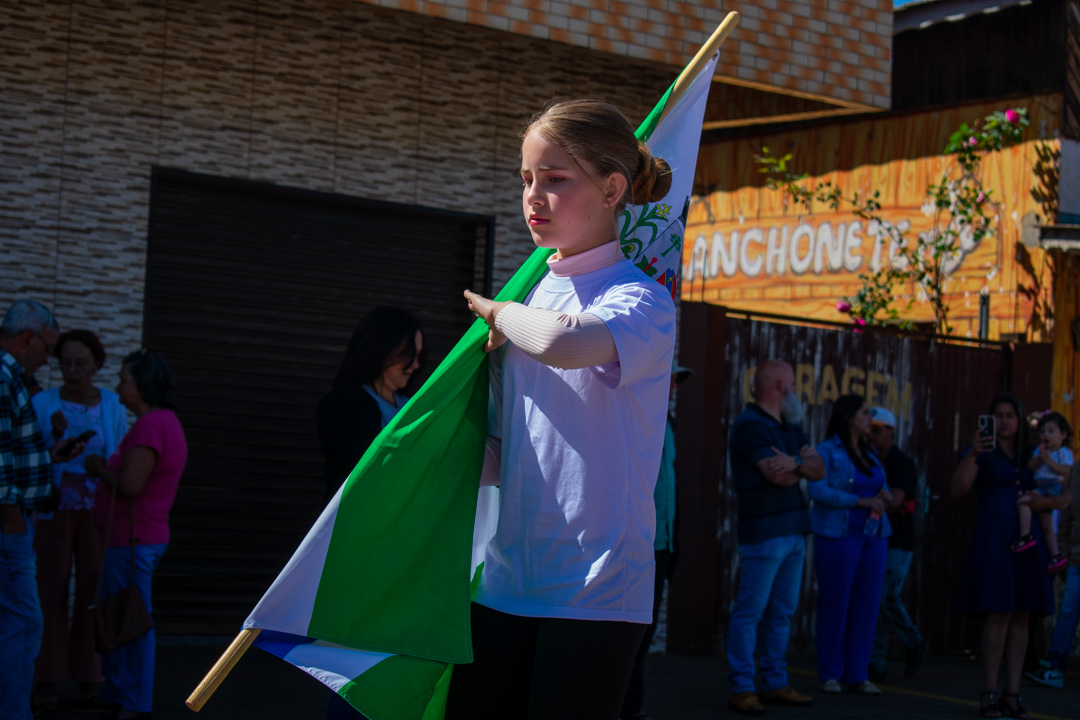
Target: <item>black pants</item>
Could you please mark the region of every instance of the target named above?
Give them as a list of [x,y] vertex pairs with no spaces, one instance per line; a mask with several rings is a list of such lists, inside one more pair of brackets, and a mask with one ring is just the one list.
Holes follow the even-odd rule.
[[635,623],[534,618],[511,615],[472,604],[473,663],[455,667],[450,687],[446,718],[451,720],[617,720],[637,650],[647,626]]

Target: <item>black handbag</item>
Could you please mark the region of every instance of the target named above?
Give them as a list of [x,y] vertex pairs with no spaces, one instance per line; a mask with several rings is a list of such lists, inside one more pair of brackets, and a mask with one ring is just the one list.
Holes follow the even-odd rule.
[[116,500],[116,487],[111,494],[109,515],[105,537],[102,566],[95,595],[97,602],[89,607],[93,629],[95,649],[100,655],[125,646],[139,639],[155,626],[142,597],[134,582],[135,563],[134,502],[130,503],[129,533],[130,567],[129,585],[106,598],[101,598],[102,579]]

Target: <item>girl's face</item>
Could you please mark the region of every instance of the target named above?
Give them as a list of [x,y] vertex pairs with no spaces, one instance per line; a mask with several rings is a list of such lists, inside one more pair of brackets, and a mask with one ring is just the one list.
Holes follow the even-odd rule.
[[561,147],[545,138],[534,130],[528,133],[522,145],[523,212],[534,242],[539,247],[557,249],[559,257],[568,257],[616,239],[616,224],[613,211],[626,189],[626,179],[616,172],[605,178],[596,177],[588,163],[576,163]]
[[872,427],[872,415],[869,405],[863,404],[850,421],[850,426],[854,434],[860,437],[866,437],[870,434]]
[[96,363],[90,348],[80,342],[73,340],[68,340],[63,345],[60,351],[59,363],[62,374],[64,385],[74,389],[82,389],[91,386],[91,380],[97,369]]
[[995,430],[997,438],[1010,438],[1015,437],[1018,429],[1018,416],[1015,408],[1011,403],[1003,402],[995,406],[993,414],[995,418]]
[[394,393],[405,388],[411,376],[420,366],[419,359],[423,344],[422,333],[418,330],[415,334],[415,342],[416,354],[411,358],[407,355],[405,339],[403,340],[396,350],[388,359],[381,377],[382,383]]
[[1064,435],[1061,430],[1055,422],[1045,422],[1040,432],[1040,436],[1042,441],[1050,451],[1055,451],[1061,448],[1064,442]]

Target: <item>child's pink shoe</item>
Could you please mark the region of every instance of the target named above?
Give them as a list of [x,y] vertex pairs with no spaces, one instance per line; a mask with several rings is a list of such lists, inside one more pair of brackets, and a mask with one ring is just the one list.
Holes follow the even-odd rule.
[[1036,546],[1036,542],[1032,534],[1029,533],[1022,536],[1012,543],[1010,547],[1012,552],[1017,553],[1025,551]]
[[1051,557],[1047,569],[1048,573],[1053,574],[1067,567],[1068,561],[1066,557],[1059,553]]

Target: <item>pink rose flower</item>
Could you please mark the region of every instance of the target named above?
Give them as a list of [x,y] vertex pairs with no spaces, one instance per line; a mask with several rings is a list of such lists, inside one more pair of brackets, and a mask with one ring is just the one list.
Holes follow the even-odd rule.
[[968,141],[968,145],[974,147],[978,145],[978,140],[973,136],[971,137],[970,137]]
[[836,308],[838,312],[846,314],[851,312],[851,305],[845,300],[841,300],[837,302]]
[[855,327],[853,329],[855,333],[862,333],[864,328],[867,324],[865,320],[860,317],[854,318],[854,323]]
[[979,204],[983,203],[985,200],[985,194],[981,191],[976,198],[976,202]]
[[1006,121],[1012,124],[1017,124],[1020,118],[1019,114],[1013,109],[1008,109],[1005,113],[1005,117]]

